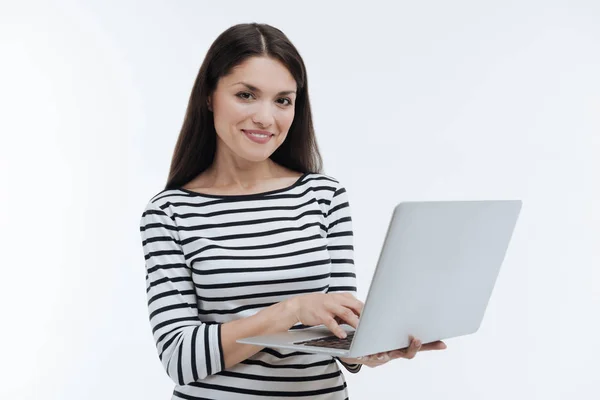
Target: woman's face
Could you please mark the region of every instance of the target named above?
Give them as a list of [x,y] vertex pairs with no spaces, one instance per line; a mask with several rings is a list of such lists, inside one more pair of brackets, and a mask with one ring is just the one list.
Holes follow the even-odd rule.
[[[293,121],[296,96],[296,82],[285,66],[278,61],[267,57],[252,57],[233,69],[229,75],[220,79],[214,92],[209,100],[209,104],[213,112],[215,127],[217,134],[217,152],[227,151],[249,161],[259,162],[268,158],[283,142]],[[266,135],[253,135],[250,131],[263,131]]]

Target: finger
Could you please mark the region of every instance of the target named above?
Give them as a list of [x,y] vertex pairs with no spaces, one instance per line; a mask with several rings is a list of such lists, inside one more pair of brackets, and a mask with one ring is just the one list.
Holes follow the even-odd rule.
[[370,356],[370,360],[363,363],[372,368],[383,365],[391,360],[391,358],[387,352],[384,353],[380,353]]
[[331,311],[339,318],[349,325],[356,329],[359,321],[358,316],[349,308],[339,305],[331,307]]
[[403,358],[410,359],[414,358],[416,354],[419,350],[421,346],[420,340],[413,338],[410,345],[406,348],[395,350],[391,352],[393,358]]
[[412,355],[412,359],[416,354],[421,349],[422,345],[421,341],[418,339],[414,339],[412,343],[411,342],[411,347],[408,353]]
[[410,335],[409,336],[409,345],[406,347],[400,349],[394,350],[396,351],[400,351],[405,354],[409,352],[414,348],[417,347],[417,340],[414,336]]
[[357,358],[358,362],[371,368],[373,368],[383,364],[388,361],[382,362],[382,360],[377,360],[377,354],[373,354],[373,355],[359,357]]
[[325,318],[323,323],[333,334],[342,339],[346,337],[347,335],[344,329],[340,327],[340,326],[335,320],[333,317],[330,316]]
[[370,354],[372,355],[363,356],[356,358],[362,363],[369,363],[376,362],[376,354]]
[[421,351],[442,350],[447,348],[447,346],[444,342],[440,341],[435,341],[437,342],[427,343],[422,345],[420,351]]
[[401,349],[399,350],[401,350],[405,353],[410,350],[411,345],[412,346],[416,339],[415,338],[413,335],[409,335],[409,344],[408,346]]
[[364,306],[362,302],[349,293],[346,293],[341,296],[341,300],[340,304],[346,307],[351,309],[356,315],[360,316],[362,312]]
[[388,362],[390,359],[390,355],[389,357],[388,352],[381,352],[383,353],[378,353],[375,357],[376,362],[383,363]]
[[341,318],[337,316],[334,317],[334,318],[337,323],[341,325],[342,324],[348,324],[348,322],[347,322]]
[[365,364],[371,361],[371,360],[370,356],[366,355],[368,356],[360,356],[355,359],[360,363]]
[[390,358],[393,359],[404,358],[406,354],[401,350],[392,350],[394,351],[390,351],[389,354]]
[[406,358],[411,359],[415,357],[421,348],[421,342],[420,340],[416,340],[411,344],[410,349],[406,354]]

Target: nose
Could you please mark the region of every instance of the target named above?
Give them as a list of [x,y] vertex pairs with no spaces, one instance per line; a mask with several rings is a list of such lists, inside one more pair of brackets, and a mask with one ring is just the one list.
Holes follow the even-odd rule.
[[257,109],[252,118],[253,122],[262,127],[260,128],[265,128],[272,125],[274,119],[271,110],[271,105],[267,102],[266,104],[262,104],[257,107]]

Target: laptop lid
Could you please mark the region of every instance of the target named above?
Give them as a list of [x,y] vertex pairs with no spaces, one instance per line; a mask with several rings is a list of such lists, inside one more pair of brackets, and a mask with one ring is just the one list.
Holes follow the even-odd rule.
[[403,202],[397,205],[394,210],[349,354],[353,357],[401,348],[409,345],[408,335],[413,335],[425,343],[474,333],[479,329],[522,206],[521,200],[485,200],[481,201],[453,201]]

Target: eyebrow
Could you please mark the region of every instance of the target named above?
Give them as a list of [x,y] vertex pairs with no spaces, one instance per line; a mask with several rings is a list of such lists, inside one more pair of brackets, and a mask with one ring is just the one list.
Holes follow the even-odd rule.
[[[236,82],[238,83],[234,83],[232,86],[239,84],[241,84],[245,86],[250,90],[260,93],[262,93],[262,91],[256,87],[247,83],[243,82]],[[282,91],[277,94],[278,95],[285,95],[293,93],[294,93],[295,95],[296,91],[290,90],[288,91]]]

